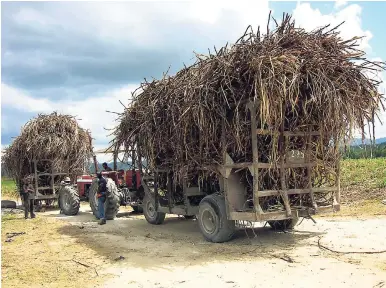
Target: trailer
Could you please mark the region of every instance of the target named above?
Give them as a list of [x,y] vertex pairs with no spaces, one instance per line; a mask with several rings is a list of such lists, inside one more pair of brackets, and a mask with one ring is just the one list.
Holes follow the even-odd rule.
[[[182,185],[175,183],[173,170],[169,167],[156,167],[149,172],[141,168],[142,159],[141,152],[138,148],[135,153],[141,174],[141,185],[137,192],[137,196],[140,200],[146,220],[151,224],[158,225],[163,223],[166,214],[175,214],[190,218],[196,217],[199,225],[200,230],[206,240],[212,242],[225,242],[231,240],[236,228],[236,221],[267,222],[273,229],[292,229],[301,217],[312,217],[312,215],[340,210],[340,189],[339,146],[338,141],[334,141],[333,147],[336,157],[334,171],[330,171],[332,182],[321,187],[313,187],[312,178],[313,169],[319,164],[323,163],[324,159],[313,159],[312,155],[316,155],[313,150],[312,139],[320,136],[319,131],[293,132],[284,130],[284,122],[281,131],[274,131],[267,129],[258,129],[256,118],[251,116],[251,136],[253,161],[246,163],[235,163],[226,150],[226,127],[224,119],[221,134],[223,163],[209,167],[198,167],[196,179],[183,179]],[[281,144],[280,153],[280,163],[259,162],[257,137],[265,135],[278,138]],[[279,178],[274,180],[280,182],[280,189],[274,190],[267,190],[260,187],[258,181],[259,173],[274,169],[279,172]],[[288,169],[296,169],[307,175],[307,183],[302,187],[291,187],[287,174]],[[240,171],[247,170],[253,179],[250,192],[251,198],[247,197],[247,187],[242,181]],[[292,140],[303,138],[305,144],[302,149],[288,151],[287,147]],[[217,172],[212,176],[205,179],[199,179],[199,171],[210,169]],[[247,106],[251,115],[257,115],[257,103],[250,102]],[[319,201],[319,194],[329,195],[328,201]],[[276,205],[280,207],[273,211],[267,208]],[[276,203],[266,203],[265,199],[270,199]],[[297,204],[292,204],[296,198]]]
[[[55,162],[50,159],[36,159],[31,161],[29,166],[30,172],[29,176],[32,180],[34,190],[30,197],[34,200],[34,205],[37,212],[42,208],[44,202],[46,207],[53,206],[56,201],[57,201],[62,212],[66,215],[74,215],[78,214],[80,206],[80,200],[76,189],[73,184],[63,183],[62,180],[67,176],[69,176],[69,172],[64,168],[60,171],[55,168]],[[23,188],[23,180],[19,178],[16,182],[20,190]]]

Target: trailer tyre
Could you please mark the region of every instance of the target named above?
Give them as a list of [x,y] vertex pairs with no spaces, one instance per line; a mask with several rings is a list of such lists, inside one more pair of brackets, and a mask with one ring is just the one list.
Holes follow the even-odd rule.
[[80,205],[80,199],[78,193],[73,187],[69,186],[62,186],[59,190],[59,203],[60,207],[64,214],[70,216],[77,215],[79,211]]
[[293,218],[291,219],[282,220],[272,221],[267,221],[268,223],[273,229],[278,230],[284,231],[285,230],[291,230],[295,227],[299,220],[299,218]]
[[146,195],[143,202],[143,212],[146,219],[148,223],[156,225],[159,225],[163,223],[165,218],[166,214],[162,212],[157,212],[155,209],[155,202],[153,198],[147,195]]
[[[116,216],[119,210],[120,204],[120,200],[119,193],[117,187],[115,183],[111,178],[107,178],[107,184],[108,192],[105,203],[105,214],[106,220],[113,220]],[[94,216],[99,220],[98,203],[97,193],[98,191],[98,179],[93,179],[92,184],[89,189],[89,204]]]
[[202,199],[199,205],[198,221],[200,229],[205,239],[208,241],[216,243],[220,243],[229,241],[233,237],[235,230],[235,221],[227,219],[226,208],[225,203],[225,199],[222,195],[216,194],[212,194],[207,196]]
[[131,206],[134,212],[137,213],[143,213],[143,211],[142,207],[138,206]]

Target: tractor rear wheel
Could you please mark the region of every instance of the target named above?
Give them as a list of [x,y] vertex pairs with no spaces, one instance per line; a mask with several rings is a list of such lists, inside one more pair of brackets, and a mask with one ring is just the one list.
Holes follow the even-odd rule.
[[273,229],[278,230],[284,231],[285,230],[292,230],[298,222],[299,218],[294,218],[290,219],[281,220],[273,221],[267,221],[268,223]]
[[230,240],[233,236],[235,231],[235,221],[227,219],[227,216],[224,196],[217,194],[212,194],[207,196],[202,199],[199,205],[198,221],[199,227],[205,239],[210,242],[219,243],[226,242]]
[[[105,214],[106,220],[113,220],[116,216],[119,210],[120,200],[117,187],[115,183],[111,178],[107,178],[107,186],[108,192],[105,203]],[[98,179],[94,179],[90,188],[89,189],[89,195],[88,193],[89,199],[90,207],[95,217],[99,220],[98,204],[98,200],[97,196],[98,190]]]
[[155,203],[154,198],[150,197],[149,195],[145,195],[145,197],[143,203],[143,212],[146,219],[148,223],[156,225],[159,225],[163,223],[166,215],[165,213],[156,211],[155,208]]
[[69,186],[62,186],[59,190],[59,205],[64,214],[70,216],[77,215],[79,211],[80,205],[80,199],[78,193],[73,187]]

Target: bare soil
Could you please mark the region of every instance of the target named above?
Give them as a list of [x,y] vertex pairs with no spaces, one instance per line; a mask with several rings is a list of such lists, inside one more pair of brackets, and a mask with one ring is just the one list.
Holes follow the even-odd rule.
[[[200,234],[197,222],[172,215],[166,219],[163,225],[149,225],[141,214],[134,214],[130,208],[122,208],[116,219],[103,226],[98,225],[86,202],[81,208],[82,212],[76,216],[62,216],[55,210],[38,213],[37,219],[24,221],[21,214],[2,216],[2,287],[264,287],[368,287],[386,287],[386,253],[376,253],[386,249],[386,205],[377,208],[380,215],[366,216],[361,215],[340,217],[336,215],[316,218],[316,224],[306,219],[291,232],[274,231],[263,223],[252,228],[240,228],[233,241],[221,244],[207,243]],[[23,235],[15,236],[11,242],[5,242],[8,232],[27,232]]]

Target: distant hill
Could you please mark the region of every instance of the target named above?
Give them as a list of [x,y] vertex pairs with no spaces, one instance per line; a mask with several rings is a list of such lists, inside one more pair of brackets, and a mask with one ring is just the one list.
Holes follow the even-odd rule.
[[[118,161],[117,164],[117,170],[122,170],[120,169],[126,170],[131,169],[131,161],[130,161],[127,163],[123,163]],[[95,173],[95,170],[94,165],[95,164],[91,163],[89,168],[91,173]],[[98,171],[102,171],[103,169],[101,162],[100,165],[98,162],[97,168],[98,166]],[[108,162],[110,163],[107,163],[110,168],[114,169],[114,163],[112,162]],[[146,162],[144,162],[144,165],[146,165]]]
[[[371,144],[371,140],[369,139],[365,139],[362,144],[362,139],[360,138],[354,138],[352,141],[350,146],[357,146],[365,144],[365,145],[369,145]],[[378,145],[384,143],[386,143],[386,137],[382,137],[382,138],[375,139],[375,144]]]

